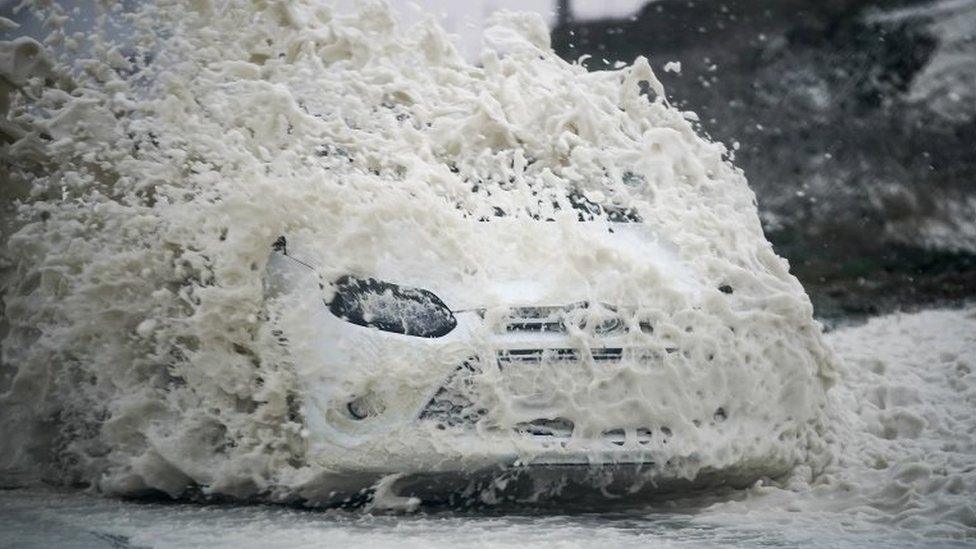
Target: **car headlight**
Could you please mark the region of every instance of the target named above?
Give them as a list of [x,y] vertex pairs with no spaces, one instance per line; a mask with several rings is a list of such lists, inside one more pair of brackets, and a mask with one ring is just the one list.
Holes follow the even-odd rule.
[[441,337],[453,330],[457,322],[452,312],[435,294],[426,290],[406,287],[369,278],[363,279],[344,275],[334,283],[335,295],[327,305],[332,314],[356,325],[376,328],[383,331],[426,338]]

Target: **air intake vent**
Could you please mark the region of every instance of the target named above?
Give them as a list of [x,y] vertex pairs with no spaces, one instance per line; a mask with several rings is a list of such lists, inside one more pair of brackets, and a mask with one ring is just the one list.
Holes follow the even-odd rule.
[[520,433],[533,436],[547,437],[566,438],[571,437],[574,427],[574,423],[570,420],[564,418],[546,419],[541,418],[528,422],[520,423],[515,426],[515,430]]
[[544,333],[548,332],[563,333],[567,331],[564,321],[566,313],[581,305],[571,305],[560,307],[547,306],[537,307],[518,307],[510,309],[508,313],[502,320],[502,328],[504,332],[511,332]]
[[[626,323],[613,307],[604,304],[582,302],[563,306],[546,306],[516,307],[509,309],[501,319],[498,329],[499,333],[567,333],[567,323],[576,324],[580,329],[589,330],[595,335],[610,335],[626,331]],[[485,310],[481,313],[485,317]]]
[[[552,362],[579,362],[586,359],[587,353],[581,350],[570,348],[552,348],[550,349],[515,349],[499,351],[496,356],[500,367],[513,364],[518,364]],[[623,356],[623,348],[592,348],[589,353],[594,362],[619,362]]]

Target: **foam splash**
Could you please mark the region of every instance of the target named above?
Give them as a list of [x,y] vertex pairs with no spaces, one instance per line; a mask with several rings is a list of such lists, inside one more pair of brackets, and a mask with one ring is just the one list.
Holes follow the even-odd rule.
[[[487,47],[477,66],[465,62],[433,21],[401,31],[383,4],[368,4],[349,17],[310,2],[194,2],[148,5],[133,16],[135,56],[99,38],[84,61],[38,62],[28,71],[28,58],[50,60],[37,44],[7,43],[1,57],[11,100],[4,127],[5,151],[22,186],[19,216],[6,248],[3,420],[3,469],[93,485],[107,493],[132,494],[160,491],[175,497],[205,494],[291,500],[345,475],[351,457],[310,453],[302,379],[315,374],[292,364],[315,333],[294,326],[289,354],[283,353],[267,323],[269,316],[300,309],[265,300],[265,273],[271,245],[280,234],[304,243],[324,277],[376,271],[404,239],[427,260],[445,266],[427,284],[475,285],[513,272],[494,258],[509,253],[525,260],[520,269],[554,273],[553,292],[584,287],[587,293],[637,305],[636,315],[654,315],[656,345],[677,345],[657,371],[638,371],[601,398],[587,398],[586,380],[567,379],[576,435],[585,438],[623,420],[669,428],[674,442],[658,448],[661,459],[682,462],[677,477],[744,464],[758,474],[804,463],[818,471],[828,457],[823,440],[825,395],[835,368],[802,288],[763,236],[753,196],[742,174],[727,161],[725,147],[697,136],[689,114],[672,108],[645,58],[619,70],[590,73],[553,55],[540,17],[500,13],[485,34]],[[600,206],[591,215],[601,224],[615,208],[630,209],[675,252],[688,280],[676,280],[638,254],[621,253],[581,227],[570,198],[577,194]],[[409,384],[417,369],[394,356],[382,358],[343,381],[348,386]],[[508,401],[492,421],[509,427],[525,417],[486,377],[481,381],[495,400]],[[354,455],[381,463],[398,430],[358,448]],[[531,226],[556,226],[573,249],[555,250]],[[712,417],[719,406],[727,416],[719,428],[695,420]],[[636,395],[624,418],[614,406],[619,397]],[[480,224],[508,230],[503,238],[486,239]],[[415,443],[437,449],[443,442],[432,435]]]
[[972,496],[976,488],[976,377],[973,373],[973,358],[976,354],[976,311],[971,307],[959,310],[926,311],[875,318],[864,325],[837,330],[826,337],[843,361],[841,380],[829,394],[831,425],[828,440],[835,454],[832,461],[819,475],[799,466],[788,481],[777,485],[756,485],[741,502],[727,502],[711,507],[702,517],[703,521],[733,526],[758,522],[762,524],[791,524],[791,531],[822,533],[825,524],[840,525],[843,532],[863,532],[875,529],[891,532],[891,526],[900,527],[901,544],[944,544],[947,537],[970,543],[976,535],[976,510]]

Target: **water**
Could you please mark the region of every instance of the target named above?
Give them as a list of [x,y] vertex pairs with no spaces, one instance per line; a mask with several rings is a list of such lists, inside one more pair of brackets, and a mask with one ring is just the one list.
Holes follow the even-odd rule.
[[821,524],[787,526],[780,523],[711,524],[696,517],[699,509],[669,510],[636,507],[606,510],[606,503],[594,503],[593,508],[568,513],[525,509],[491,509],[474,512],[427,511],[409,515],[366,514],[356,511],[321,511],[257,505],[243,506],[123,502],[71,492],[9,490],[0,493],[0,539],[10,546],[33,547],[257,547],[278,546],[301,547],[341,546],[372,547],[524,547],[528,546],[577,547],[609,546],[618,547],[835,547],[842,544],[881,545],[892,547],[948,546],[953,542],[915,540],[879,529],[851,533]]

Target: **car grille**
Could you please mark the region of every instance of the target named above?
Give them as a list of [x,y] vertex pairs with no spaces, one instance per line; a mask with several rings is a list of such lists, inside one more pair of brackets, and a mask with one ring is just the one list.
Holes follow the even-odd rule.
[[496,359],[500,367],[512,364],[553,362],[578,362],[584,360],[589,356],[595,362],[619,362],[623,356],[623,348],[600,348],[590,349],[588,353],[574,348],[550,348],[548,349],[513,349],[499,351],[496,355]]
[[[587,316],[596,305],[578,303],[565,306],[517,307],[502,311],[480,312],[492,336],[496,349],[491,353],[503,375],[508,368],[530,368],[534,365],[574,363],[612,364],[631,357],[643,360],[659,356],[618,346],[594,346],[587,348],[572,344],[570,337],[553,339],[553,334],[568,333],[567,325],[574,325],[586,330],[585,319],[597,319],[590,331],[594,342],[615,340],[608,339],[627,332],[626,323],[611,306],[600,304],[598,314]],[[473,379],[484,357],[466,360],[437,392],[420,414],[420,420],[433,422],[440,428],[472,428],[490,413],[486,410],[477,406]],[[570,419],[542,417],[516,424],[513,429],[520,435],[548,441],[567,441],[573,436],[574,424]],[[609,429],[602,433],[602,438],[609,443],[623,446],[627,438],[625,429]],[[630,436],[642,445],[651,441],[651,430],[640,428]],[[537,334],[547,344],[533,347],[531,334]]]
[[566,312],[573,309],[571,307],[521,307],[511,309],[509,314],[503,320],[502,329],[506,332],[526,332],[530,333],[551,332],[563,333],[567,331],[563,318]]
[[482,317],[492,324],[497,334],[531,333],[567,333],[571,324],[581,329],[591,331],[594,335],[602,336],[626,332],[626,324],[615,308],[609,305],[598,303],[580,302],[568,305],[556,306],[516,307],[508,309],[499,317],[486,310],[479,311]]
[[[659,365],[667,356],[682,350],[673,346],[634,346],[630,337],[617,337],[630,331],[625,321],[607,331],[589,330],[590,347],[579,345],[576,337],[567,330],[567,319],[576,322],[589,311],[580,311],[588,304],[575,304],[563,307],[517,307],[504,312],[499,323],[499,316],[481,313],[494,349],[480,357],[473,357],[461,364],[421,411],[419,420],[432,423],[441,429],[473,429],[481,423],[489,431],[499,431],[488,422],[490,411],[478,405],[476,380],[486,356],[497,365],[503,378],[503,389],[522,399],[539,397],[543,401],[548,397],[536,387],[524,392],[525,386],[518,386],[519,380],[532,379],[538,371],[551,365],[566,367],[574,372],[590,371],[588,366],[605,365],[611,368],[616,363],[626,360]],[[576,430],[573,420],[563,417],[538,417],[510,426],[512,434],[534,440],[544,448],[567,447]],[[629,425],[605,430],[598,436],[606,445],[628,446],[628,451],[653,444],[669,444],[673,433],[667,425],[648,426]],[[728,417],[726,409],[719,405],[710,417],[692,418],[693,425],[722,424]],[[645,334],[654,334],[653,326],[639,321],[629,325]],[[589,316],[603,323],[613,309],[601,304],[600,314]],[[565,337],[559,337],[557,332],[567,332]]]

